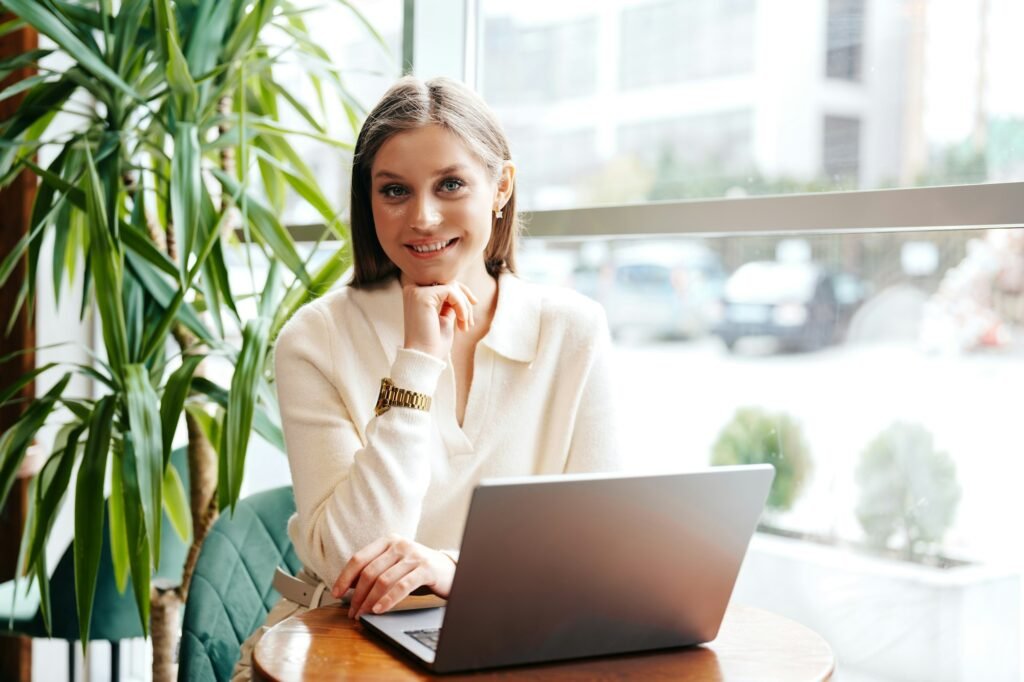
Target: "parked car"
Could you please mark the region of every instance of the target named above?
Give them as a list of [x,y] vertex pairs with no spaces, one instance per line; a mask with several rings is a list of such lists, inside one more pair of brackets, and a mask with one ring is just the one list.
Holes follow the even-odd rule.
[[840,341],[853,311],[863,298],[864,287],[857,278],[847,273],[834,273],[817,264],[804,262],[753,261],[740,266],[726,281],[721,302],[720,319],[714,330],[729,350],[733,350],[738,340],[743,337],[762,336],[774,337],[784,349],[813,350]]
[[716,307],[725,279],[725,273],[717,254],[701,242],[690,240],[658,240],[620,247],[611,254],[610,281],[602,297],[607,311],[612,334],[619,338],[629,335],[664,338],[692,338],[708,334],[713,326]]

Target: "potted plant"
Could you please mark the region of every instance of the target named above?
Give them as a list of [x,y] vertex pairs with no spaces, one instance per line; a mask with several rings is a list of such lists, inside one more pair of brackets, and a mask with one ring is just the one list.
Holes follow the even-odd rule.
[[[337,96],[353,130],[362,114],[323,49],[311,39],[302,11],[287,0],[133,0],[91,3],[27,0],[3,0],[16,19],[0,26],[0,32],[30,26],[55,44],[15,58],[37,64],[38,75],[16,85],[26,96],[17,114],[0,125],[0,187],[28,168],[40,179],[28,236],[0,264],[0,283],[6,280],[16,262],[27,255],[28,271],[18,304],[32,306],[43,240],[53,237],[56,286],[76,268],[85,276],[81,311],[97,310],[102,330],[102,347],[93,364],[49,363],[0,390],[2,404],[38,375],[60,369],[64,374],[0,439],[0,506],[30,442],[49,419],[60,418],[62,427],[35,491],[21,567],[44,588],[48,576],[43,548],[68,486],[77,485],[74,525],[78,617],[83,645],[87,639],[105,513],[109,515],[114,571],[123,589],[130,574],[144,631],[153,623],[167,623],[170,631],[153,631],[154,680],[169,679],[173,636],[200,546],[219,511],[232,506],[238,497],[251,430],[283,449],[267,358],[278,330],[302,303],[325,292],[350,266],[347,229],[292,143],[298,134],[348,150],[327,134],[326,111],[306,109],[275,76],[274,68],[284,56],[313,66],[306,72],[316,93]],[[340,240],[340,247],[314,271],[278,219],[290,190],[321,212],[328,233]],[[180,585],[154,590],[150,578],[159,553],[161,512],[165,509],[191,544]],[[227,275],[226,254],[238,244],[239,232],[272,263],[253,293],[234,291]],[[183,419],[188,430],[189,494],[169,461],[174,432]],[[222,357],[234,367],[229,387],[204,377],[204,359]],[[96,399],[73,395],[66,389],[73,374],[87,375],[98,387]],[[57,111],[74,109],[71,130],[49,132]],[[241,298],[254,298],[257,317],[246,321],[238,312]],[[37,164],[36,152],[46,145],[57,151],[45,168]],[[292,128],[283,122],[288,111],[303,124]],[[106,480],[111,489],[109,506],[100,493]]]
[[770,463],[775,469],[775,477],[765,507],[776,515],[790,509],[804,486],[811,470],[810,452],[799,424],[786,413],[773,413],[758,407],[743,407],[738,409],[732,419],[724,426],[712,448],[711,465],[732,465]]
[[931,434],[922,425],[896,422],[879,433],[861,452],[855,476],[860,491],[855,511],[865,533],[866,543],[803,535],[797,539],[759,534],[752,544],[736,587],[736,599],[787,615],[815,629],[829,641],[842,667],[885,679],[927,679],[931,680],[1018,679],[1020,672],[1020,576],[1017,572],[946,557],[939,553],[941,539],[955,517],[960,491],[952,458],[936,448]]
[[856,514],[870,545],[883,550],[895,546],[900,549],[908,560],[922,562],[937,556],[940,542],[954,519],[960,497],[955,464],[947,453],[935,449],[932,434],[920,424],[895,422],[879,434],[862,452],[856,476],[859,492]]

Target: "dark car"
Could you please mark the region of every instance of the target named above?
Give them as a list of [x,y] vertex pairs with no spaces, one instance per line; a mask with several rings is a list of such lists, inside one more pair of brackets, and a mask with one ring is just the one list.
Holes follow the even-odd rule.
[[720,319],[714,331],[731,351],[741,337],[774,337],[784,349],[815,350],[839,341],[852,312],[863,296],[863,288],[852,275],[834,273],[817,264],[804,262],[755,261],[740,266],[726,281],[721,304]]

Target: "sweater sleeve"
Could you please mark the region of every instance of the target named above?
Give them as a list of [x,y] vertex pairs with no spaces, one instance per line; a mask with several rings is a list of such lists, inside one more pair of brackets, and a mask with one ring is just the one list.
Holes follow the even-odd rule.
[[564,473],[612,472],[625,470],[625,464],[617,437],[615,400],[611,376],[611,340],[604,309],[597,308],[593,328],[594,349],[591,362],[584,379]]
[[[370,420],[365,433],[365,447],[336,386],[331,360],[329,329],[324,311],[308,305],[280,335],[275,352],[276,383],[297,511],[288,528],[302,562],[330,585],[354,552],[389,531],[414,538],[419,521],[424,497],[430,482],[430,445],[432,434],[432,414],[416,409],[394,408]],[[446,363],[424,353],[399,348],[390,375],[397,386],[432,395]]]

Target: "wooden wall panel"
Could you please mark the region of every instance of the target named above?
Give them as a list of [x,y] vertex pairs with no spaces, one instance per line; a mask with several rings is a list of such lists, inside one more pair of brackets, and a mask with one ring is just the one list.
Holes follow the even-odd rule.
[[[0,193],[0,258],[7,255],[28,230],[32,203],[35,193],[36,180],[32,174],[24,173]],[[0,357],[35,345],[34,323],[23,307],[8,336],[2,335],[12,317],[17,294],[26,275],[24,259],[14,271],[6,285],[0,289]],[[24,524],[27,482],[19,480],[12,492],[7,504],[0,512],[0,582],[14,577],[21,529]],[[31,641],[26,638],[0,637],[0,679],[29,682],[31,678]],[[38,37],[34,30],[22,29],[0,38],[0,60],[38,47]],[[0,365],[0,387],[9,386],[20,376],[35,367],[34,353],[27,353]],[[0,432],[6,431],[20,415],[23,405],[16,404],[0,410]],[[0,121],[7,120],[20,105],[22,97],[16,96],[0,102]],[[0,82],[0,91],[10,84],[33,74],[31,69],[21,69]],[[29,384],[21,393],[27,399],[34,397],[35,384]],[[0,11],[0,24],[12,18],[10,14]]]

